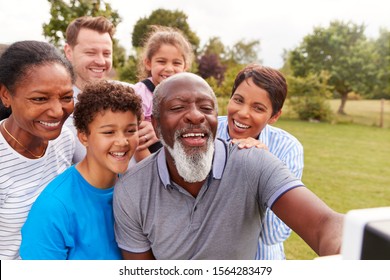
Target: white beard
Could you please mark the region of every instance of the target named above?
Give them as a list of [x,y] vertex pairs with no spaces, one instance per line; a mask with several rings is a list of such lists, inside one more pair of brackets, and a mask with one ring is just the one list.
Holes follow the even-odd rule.
[[180,133],[176,130],[175,136],[175,140],[173,148],[167,145],[163,139],[161,133],[159,133],[160,138],[161,142],[168,150],[175,162],[175,165],[180,176],[187,182],[191,183],[200,182],[204,180],[208,175],[211,169],[214,152],[214,145],[213,136],[210,132],[207,142],[207,148],[205,152],[197,151],[193,148],[193,154],[187,155],[179,137]]

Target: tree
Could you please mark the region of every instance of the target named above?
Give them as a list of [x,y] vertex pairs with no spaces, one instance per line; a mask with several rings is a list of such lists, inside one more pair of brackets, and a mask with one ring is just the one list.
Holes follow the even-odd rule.
[[373,86],[375,68],[372,62],[372,49],[364,34],[365,29],[365,25],[357,25],[350,22],[347,23],[336,21],[330,23],[328,28],[317,27],[312,34],[305,36],[300,46],[293,50],[289,54],[289,62],[293,75],[297,77],[306,77],[311,73],[318,74],[322,71],[327,71],[330,76],[328,81],[333,90],[341,96],[341,103],[337,113],[345,114],[344,109],[347,99],[348,93],[352,91],[357,92],[363,95],[368,95]]
[[[50,10],[51,18],[49,23],[43,23],[43,34],[48,41],[59,48],[63,48],[65,41],[65,37],[66,29],[70,22],[76,18],[83,16],[104,16],[116,26],[122,21],[117,11],[112,10],[111,5],[102,0],[48,0],[51,6]],[[125,51],[123,47],[120,47],[118,42],[115,38],[113,41],[113,47],[114,51],[113,62],[114,67],[119,66],[123,66],[125,63]]]
[[374,63],[377,68],[377,74],[376,81],[373,92],[373,98],[390,98],[390,31],[385,29],[381,29],[379,37],[374,43],[373,41],[374,47],[374,55],[375,53]]
[[201,55],[210,54],[214,54],[218,56],[221,60],[224,60],[226,56],[226,48],[219,37],[211,37],[206,44],[205,44],[200,53]]
[[49,42],[57,46],[63,46],[65,39],[65,34],[67,26],[72,20],[81,16],[104,16],[116,26],[120,23],[121,19],[118,13],[112,10],[111,5],[102,0],[71,0],[67,1],[61,0],[48,0],[51,6],[50,10],[51,18],[49,23],[43,23],[43,35],[50,40]]
[[202,50],[198,62],[199,65],[198,72],[203,78],[208,79],[212,76],[214,80],[210,80],[216,93],[222,96],[226,95],[230,96],[231,88],[234,82],[235,77],[240,69],[248,63],[260,63],[260,59],[258,57],[260,42],[257,40],[246,42],[243,40],[237,42],[231,47],[225,47],[219,37],[211,37]]
[[189,25],[187,21],[187,16],[184,12],[177,10],[173,11],[164,9],[157,9],[152,12],[149,17],[145,17],[138,20],[135,25],[133,30],[132,37],[132,43],[133,47],[138,48],[143,46],[144,41],[145,37],[150,31],[148,26],[154,25],[158,25],[172,27],[176,28],[182,31],[192,45],[195,52],[198,49],[200,40],[196,34],[196,33],[191,30]]
[[224,79],[224,73],[227,67],[222,65],[221,61],[225,55],[225,47],[221,41],[219,37],[211,37],[205,45],[202,50],[200,56],[197,60],[198,66],[198,74],[205,79],[212,77],[215,78],[216,86],[220,86]]
[[211,54],[206,54],[202,55],[198,62],[198,72],[201,77],[205,79],[209,78],[210,77],[214,77],[219,85],[223,82],[224,78],[224,73],[226,69],[226,67],[222,65],[219,58],[217,54],[209,53]]
[[138,83],[137,70],[137,60],[135,56],[129,56],[128,60],[127,60],[123,66],[118,69],[118,79],[121,81],[127,82],[135,84],[137,81]]
[[229,49],[228,54],[228,59],[232,61],[237,64],[241,64],[243,65],[251,63],[261,63],[261,61],[258,56],[258,54],[260,51],[260,41],[258,40],[254,40],[247,42],[244,40],[240,40],[234,44],[232,48]]

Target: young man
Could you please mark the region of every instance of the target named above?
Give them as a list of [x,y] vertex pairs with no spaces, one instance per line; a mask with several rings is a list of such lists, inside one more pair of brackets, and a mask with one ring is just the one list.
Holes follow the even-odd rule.
[[[90,17],[86,16],[75,19],[71,22],[67,28],[66,33],[66,43],[64,49],[65,54],[68,60],[72,63],[76,76],[76,81],[73,88],[74,92],[75,103],[77,103],[77,96],[84,88],[88,83],[108,79],[112,66],[113,44],[113,36],[115,32],[115,27],[109,20],[102,16],[96,17]],[[140,143],[144,148],[158,141],[152,127],[148,122],[142,122],[140,126]],[[84,158],[86,152],[84,147],[78,140],[76,146],[76,150],[73,161],[78,162]],[[73,123],[73,115],[71,115],[65,124],[76,134],[76,130]],[[140,156],[142,159],[144,156]]]
[[343,215],[335,212],[304,186],[300,180],[296,178],[282,162],[266,150],[253,148],[249,149],[238,149],[237,145],[229,144],[215,138],[217,127],[217,102],[213,91],[203,79],[191,73],[179,73],[163,81],[154,91],[152,123],[163,145],[163,149],[149,157],[126,173],[116,185],[114,197],[115,232],[117,241],[125,259],[255,259],[258,240],[262,230],[261,222],[267,207],[271,208],[281,219],[294,230],[320,255],[336,254],[340,251],[341,242]]

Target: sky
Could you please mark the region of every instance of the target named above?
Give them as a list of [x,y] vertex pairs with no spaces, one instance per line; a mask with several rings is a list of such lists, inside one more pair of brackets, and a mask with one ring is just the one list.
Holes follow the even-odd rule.
[[[131,49],[131,35],[134,25],[140,18],[147,17],[155,10],[159,8],[182,11],[188,16],[187,20],[191,28],[200,38],[202,47],[211,37],[219,37],[225,46],[232,46],[240,40],[250,41],[255,40],[260,40],[260,52],[258,56],[265,65],[279,69],[283,64],[282,55],[284,50],[292,50],[300,44],[305,36],[311,34],[315,27],[328,27],[331,21],[338,20],[346,22],[350,21],[357,24],[364,24],[366,28],[366,35],[371,38],[377,38],[381,27],[390,30],[390,0],[233,0],[109,0],[105,0],[120,14],[122,21],[117,27],[115,36],[129,54]],[[8,44],[20,40],[46,40],[42,34],[42,24],[50,22],[50,6],[47,0],[0,0],[0,43]]]

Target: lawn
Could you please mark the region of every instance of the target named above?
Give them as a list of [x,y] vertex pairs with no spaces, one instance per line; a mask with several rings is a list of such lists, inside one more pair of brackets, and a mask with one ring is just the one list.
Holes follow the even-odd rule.
[[[334,121],[338,123],[352,123],[361,124],[379,127],[380,123],[381,115],[381,100],[349,100],[346,102],[345,109],[346,115],[335,115]],[[386,100],[383,104],[383,127],[390,128],[390,100]],[[340,104],[340,100],[336,99],[334,100],[330,100],[329,102],[333,112],[336,112]]]
[[[276,125],[290,132],[300,140],[304,147],[305,166],[303,176],[303,182],[315,193],[334,209],[345,214],[348,210],[355,209],[385,206],[390,206],[390,129],[352,124],[337,124],[315,123],[287,120],[279,120]],[[294,233],[287,241],[285,245],[287,259],[313,259],[317,255]]]

